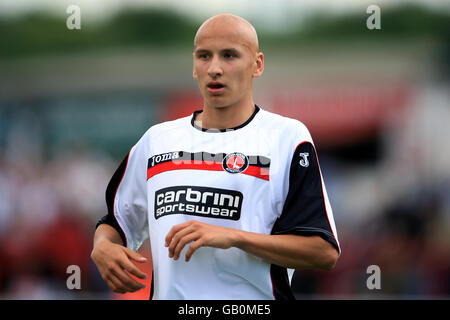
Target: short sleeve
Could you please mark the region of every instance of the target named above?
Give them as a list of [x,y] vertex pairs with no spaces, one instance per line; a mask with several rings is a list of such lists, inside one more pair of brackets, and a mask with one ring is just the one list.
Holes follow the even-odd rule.
[[273,234],[296,234],[308,236],[313,235],[317,235],[329,242],[340,252],[340,248],[338,240],[332,211],[327,194],[322,176],[316,151],[312,141],[308,140],[299,142],[295,149],[290,163],[289,174],[289,187],[281,215],[277,220],[272,231]]
[[97,222],[96,229],[100,224],[105,223],[115,228],[120,235],[124,245],[132,250],[137,251],[148,236],[147,192],[146,189],[146,166],[145,153],[141,141],[134,146],[123,160],[113,175],[108,185],[105,194],[108,213]]

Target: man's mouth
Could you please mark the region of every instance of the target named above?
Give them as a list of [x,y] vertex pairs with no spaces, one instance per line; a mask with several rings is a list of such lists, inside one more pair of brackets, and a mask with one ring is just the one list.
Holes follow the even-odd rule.
[[225,87],[226,86],[219,82],[211,82],[207,84],[207,91],[212,94],[219,94],[223,91]]

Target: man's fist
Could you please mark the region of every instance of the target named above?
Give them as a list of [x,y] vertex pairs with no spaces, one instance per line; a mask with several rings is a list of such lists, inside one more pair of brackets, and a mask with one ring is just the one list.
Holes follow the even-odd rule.
[[178,259],[181,252],[188,243],[192,242],[186,253],[185,261],[189,261],[193,253],[200,247],[206,246],[224,249],[227,249],[233,246],[236,242],[238,230],[234,229],[211,225],[194,220],[189,221],[173,226],[167,235],[165,241],[165,246],[168,247],[170,258]]
[[146,258],[128,248],[105,239],[102,239],[96,243],[90,257],[96,265],[103,279],[111,289],[114,292],[118,293],[135,292],[144,288],[145,288],[145,285],[137,281],[130,276],[130,273],[140,279],[146,279],[147,275],[138,269],[131,260],[142,263],[147,261]]

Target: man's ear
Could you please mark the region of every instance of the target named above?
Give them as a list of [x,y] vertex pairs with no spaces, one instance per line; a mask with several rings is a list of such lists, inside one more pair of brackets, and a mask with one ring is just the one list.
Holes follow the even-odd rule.
[[196,79],[197,79],[197,74],[194,68],[193,71],[193,78]]
[[256,78],[261,76],[264,70],[264,56],[262,52],[257,53],[255,64],[256,62],[256,68],[253,74],[253,78]]

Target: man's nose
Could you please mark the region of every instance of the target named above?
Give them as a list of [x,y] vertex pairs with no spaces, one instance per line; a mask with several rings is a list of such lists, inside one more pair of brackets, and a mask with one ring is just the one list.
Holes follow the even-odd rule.
[[223,71],[219,57],[215,56],[213,56],[213,57],[208,68],[208,75],[213,78],[214,78],[223,74]]

